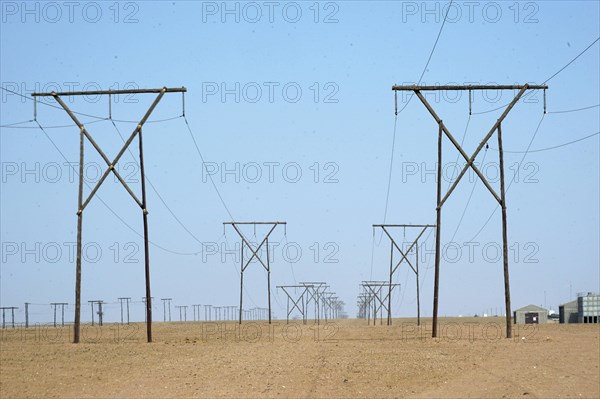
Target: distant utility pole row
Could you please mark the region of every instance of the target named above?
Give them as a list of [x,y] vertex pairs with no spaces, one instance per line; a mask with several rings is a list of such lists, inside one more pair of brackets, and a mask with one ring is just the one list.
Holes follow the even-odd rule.
[[[287,304],[286,321],[289,321],[291,315],[297,310],[305,325],[312,309],[316,324],[322,319],[327,320],[337,318],[344,313],[344,302],[340,300],[325,282],[302,282],[296,285],[277,286],[288,296]],[[251,321],[268,320],[270,315],[269,308],[257,307],[241,309],[237,306],[219,306],[207,304],[192,304],[193,322],[212,321],[239,321],[238,317],[241,313],[243,320]],[[91,311],[91,325],[103,326],[105,318],[107,305],[120,305],[120,324],[131,324],[130,316],[131,304],[139,302],[133,302],[131,297],[118,297],[118,302],[106,302],[100,299],[88,300]],[[69,302],[53,302],[49,304],[53,312],[53,327],[65,326],[65,309],[69,307]],[[2,328],[6,328],[7,325],[15,327],[15,311],[19,307],[0,307],[2,314]],[[172,322],[171,311],[173,298],[161,298],[163,305],[163,322]],[[188,305],[174,305],[179,312],[179,322],[187,322],[187,311]],[[29,316],[30,302],[25,302],[25,328],[29,328],[30,321]],[[10,311],[10,321],[7,323],[6,311]],[[146,307],[146,297],[142,297],[141,302]],[[45,306],[47,305],[33,304],[37,306]]]

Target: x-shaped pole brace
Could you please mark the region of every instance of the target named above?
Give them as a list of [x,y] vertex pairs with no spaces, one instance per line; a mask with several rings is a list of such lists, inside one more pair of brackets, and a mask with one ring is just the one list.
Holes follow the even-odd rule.
[[376,304],[375,308],[376,312],[383,308],[386,312],[388,310],[384,303],[387,298],[387,294],[383,299],[380,296],[383,285],[381,285],[377,287],[379,288],[376,293],[372,286],[367,286],[368,289],[372,292],[374,296],[373,297],[378,301],[379,305]]
[[323,298],[322,304],[323,306],[324,311],[326,307],[330,309],[331,309],[331,301],[335,294],[334,292],[321,292],[320,295],[321,298]]
[[63,101],[58,93],[52,93],[53,98],[59,103],[71,118],[76,125],[80,128],[81,132],[89,141],[106,163],[108,167],[79,209],[78,214],[82,213],[94,196],[107,177],[112,172],[143,211],[147,214],[146,205],[141,201],[137,197],[116,169],[115,166],[134,139],[141,131],[142,128],[163,96],[167,92],[167,88],[163,88],[136,127],[112,162],[108,158],[89,133],[84,125],[78,119],[75,115]]
[[308,293],[306,305],[310,304],[311,300],[318,304],[319,300],[319,291],[321,290],[325,290],[329,287],[323,282],[314,283],[312,282],[302,282],[298,283],[309,288]]
[[[286,222],[235,222],[223,222],[224,225],[230,224],[242,240],[241,255],[240,282],[240,295],[239,318],[239,323],[242,324],[243,304],[243,280],[244,272],[254,258],[256,258],[267,272],[267,288],[269,325],[271,322],[271,301],[270,268],[270,263],[268,239],[270,235],[279,224],[286,226]],[[238,227],[238,225],[249,225],[269,225],[272,226],[255,250],[242,232]],[[266,255],[266,264],[261,258],[258,253],[265,243],[267,248]],[[252,255],[247,262],[244,258],[244,247],[248,247],[252,254]]]
[[[308,290],[310,286],[306,286],[302,285],[303,286],[277,286],[279,287],[276,287],[281,289],[285,292],[292,303],[292,307],[288,311],[288,315],[296,309],[303,315],[304,314],[304,310],[300,308],[300,304],[302,299],[303,299],[304,295]],[[287,290],[287,288],[304,288],[304,289],[300,295],[297,299],[298,300],[294,300],[294,298]]]
[[473,154],[469,157],[447,128],[428,102],[422,94],[420,90],[416,89],[413,91],[422,102],[439,125],[440,130],[442,130],[464,159],[466,163],[458,176],[446,194],[437,206],[439,209],[444,204],[456,187],[469,168],[472,168],[474,172],[478,175],[482,182],[499,204],[502,204],[502,200],[491,186],[483,174],[474,163],[474,160],[494,133],[499,127],[510,111],[522,96],[529,88],[529,85],[524,85],[510,103],[481,142]]
[[371,294],[370,296],[378,301],[380,305],[376,305],[376,309],[377,311],[383,307],[384,310],[388,311],[388,307],[384,303],[388,298],[390,292],[387,293],[385,297],[381,298],[381,291],[384,286],[392,288],[400,285],[399,283],[391,284],[391,285],[386,282],[376,283],[378,284],[364,282],[366,283],[362,283],[363,287],[367,288],[367,294]]
[[370,302],[370,298],[368,294],[364,293],[363,293],[359,295],[357,299],[357,305],[360,307],[367,306],[369,303]]
[[411,268],[416,275],[417,271],[410,261],[407,256],[411,251],[412,249],[417,243],[420,238],[426,230],[428,226],[423,227],[423,228],[419,234],[406,251],[407,252],[403,252],[401,248],[397,244],[393,238],[387,230],[385,226],[381,226],[383,230],[390,239],[394,247],[399,251],[402,256],[400,260],[393,269],[391,273],[392,275],[397,270],[401,263],[405,260]]
[[[408,258],[408,255],[418,242],[420,238],[429,227],[435,227],[435,225],[384,225],[381,224],[377,225],[373,225],[373,228],[377,227],[381,227],[390,240],[393,246],[399,251],[402,256],[400,260],[392,270],[390,274],[393,274],[405,259],[415,274],[418,274],[416,268],[412,264]],[[386,227],[420,227],[423,229],[421,231],[405,252],[399,247],[394,239],[387,229]]]
[[[242,268],[242,273],[246,269],[253,259],[255,258],[261,263],[265,270],[269,271],[269,266],[265,264],[258,254],[258,252],[267,241],[269,236],[273,231],[276,227],[278,223],[274,223],[269,231],[255,250],[249,242],[244,235],[238,228],[235,222],[230,223],[235,230],[242,239],[242,244],[248,247],[252,253],[252,255],[248,261],[244,264]],[[267,252],[269,249],[267,246]]]

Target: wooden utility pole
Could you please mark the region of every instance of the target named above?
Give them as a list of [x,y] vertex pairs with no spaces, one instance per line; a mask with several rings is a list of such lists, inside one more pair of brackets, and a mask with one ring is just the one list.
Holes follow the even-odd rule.
[[[189,306],[180,305],[182,306],[175,306],[175,308],[179,309],[180,318],[180,322],[185,321],[187,321],[187,307]],[[183,308],[184,315],[183,319],[182,317],[182,310]]]
[[[146,297],[150,298],[146,303],[147,342],[152,342],[152,315],[150,281],[149,254],[148,222],[147,217],[148,213],[146,199],[143,151],[142,128],[166,92],[167,93],[177,92],[184,93],[188,90],[184,88],[164,88],[158,89],[79,91],[65,92],[33,93],[32,96],[37,97],[49,96],[55,99],[79,128],[80,134],[79,179],[78,206],[76,272],[74,336],[74,343],[80,343],[81,286],[82,240],[83,212],[102,184],[111,172],[113,173],[133,199],[142,210],[143,218]],[[158,94],[154,101],[133,131],[115,158],[111,161],[92,137],[85,126],[79,120],[61,98],[65,96],[103,95],[134,94],[147,94],[149,93]],[[115,167],[124,153],[136,137],[138,137],[139,147],[141,183],[141,201],[137,197],[119,173]],[[107,164],[107,169],[85,200],[83,198],[83,190],[84,148],[86,138]]]
[[129,305],[131,298],[129,297],[122,297],[117,299],[120,301],[120,310],[121,320],[121,324],[124,324],[124,320],[123,303],[125,301],[126,305],[127,324],[130,324],[129,309]]
[[[376,317],[378,310],[380,313],[381,324],[383,321],[382,311],[384,310],[388,311],[388,316],[387,325],[391,325],[389,306],[389,299],[391,295],[394,287],[400,287],[400,283],[391,284],[386,281],[363,281],[361,284],[364,292],[369,300],[373,302],[373,325],[376,325]],[[384,297],[382,290],[384,286],[390,289]]]
[[97,304],[98,306],[99,325],[102,326],[103,324],[103,314],[102,307],[103,301],[101,300],[91,300],[87,302],[89,302],[91,306],[92,318],[92,327],[94,324],[94,305]]
[[160,298],[163,303],[163,322],[167,322],[167,312],[168,314],[168,321],[171,322],[171,304],[172,298]]
[[[441,229],[441,211],[443,205],[452,193],[461,179],[470,167],[474,171],[502,208],[503,263],[505,299],[506,325],[506,338],[512,338],[512,328],[509,279],[506,205],[501,130],[501,124],[511,110],[527,90],[544,90],[544,102],[546,98],[547,85],[526,85],[469,85],[463,86],[459,85],[439,86],[392,86],[392,91],[412,91],[420,100],[438,124],[438,154],[437,177],[437,202],[436,211],[437,215],[436,230],[436,254],[433,303],[433,317],[432,336],[437,338],[438,324],[438,304],[440,261]],[[469,109],[471,105],[471,93],[475,90],[510,90],[517,91],[516,95],[482,140],[473,154],[469,157],[447,128],[443,122],[423,95],[423,91],[441,91],[469,91]],[[498,135],[500,170],[500,197],[495,191],[482,173],[474,163],[476,157],[485,146],[496,131]],[[443,197],[441,192],[442,144],[443,134],[448,138],[464,159],[466,163],[457,178]],[[546,108],[544,103],[544,113]]]
[[[320,320],[320,305],[319,300],[321,293],[328,289],[329,287],[326,282],[299,282],[300,285],[308,287],[306,305],[307,307],[312,300],[314,303],[314,312],[315,322],[319,326]],[[305,314],[305,321],[306,321],[308,311]]]
[[14,311],[19,308],[17,307],[0,307],[0,310],[2,310],[2,327],[4,330],[5,326],[5,312],[6,310],[10,310],[11,312],[11,322],[12,328],[15,328]]
[[25,305],[25,328],[28,328],[29,326],[29,307],[30,303],[26,302]]
[[57,307],[60,306],[61,306],[61,316],[62,314],[61,322],[61,326],[64,326],[64,308],[69,304],[67,303],[53,303],[49,304],[53,307],[54,313],[54,327],[58,326],[57,325],[56,320]]
[[[283,286],[277,286],[276,288],[280,289],[287,294],[286,321],[286,323],[289,323],[289,317],[292,312],[296,309],[300,312],[304,324],[306,324],[306,320],[305,313],[306,315],[305,301],[304,295],[308,293],[309,288],[313,288],[315,286],[307,285],[287,285]],[[289,292],[292,290],[296,291],[300,287],[300,295],[294,294]],[[292,306],[290,309],[290,303],[291,302]]]
[[[403,261],[407,261],[406,262],[415,274],[416,280],[417,324],[420,325],[420,309],[419,286],[418,253],[416,255],[416,267],[412,265],[408,257],[413,248],[417,248],[418,244],[418,241],[428,228],[432,228],[436,225],[398,224],[376,224],[372,226],[375,228],[380,227],[390,240],[391,244],[388,292],[388,303],[387,307],[388,317],[387,325],[392,325],[391,308],[391,296],[393,277],[394,274]],[[388,230],[393,228],[401,228],[405,230],[408,228],[418,228],[422,229],[406,251],[403,251],[400,245],[396,241]],[[394,266],[394,248],[400,253],[401,257],[400,261]]]
[[199,321],[200,319],[200,307],[203,305],[199,304],[192,304],[194,305],[190,305],[193,307],[194,321]]
[[[150,296],[148,301],[148,297],[144,296],[143,298],[142,296],[142,301],[146,309],[147,309],[147,306],[148,302],[152,302],[154,298]],[[145,322],[147,322],[148,313],[146,311],[144,314],[145,318]]]
[[[240,237],[242,242],[241,249],[240,287],[239,324],[242,324],[243,314],[243,274],[245,270],[254,258],[258,260],[267,272],[268,309],[268,320],[270,325],[272,320],[271,295],[270,282],[271,284],[270,272],[271,274],[268,239],[270,235],[278,225],[282,225],[286,226],[287,222],[225,222],[224,225],[231,225],[236,232]],[[267,225],[271,227],[259,245],[255,249],[249,242],[239,228],[240,225],[253,225],[255,229],[257,225]],[[264,244],[266,247],[266,263],[258,254],[258,253]],[[247,262],[244,258],[244,247],[246,247],[250,250],[252,254],[250,258]]]

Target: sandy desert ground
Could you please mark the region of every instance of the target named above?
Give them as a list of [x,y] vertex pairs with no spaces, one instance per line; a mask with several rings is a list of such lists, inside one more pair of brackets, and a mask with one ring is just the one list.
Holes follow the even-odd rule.
[[515,325],[513,339],[502,338],[503,318],[447,318],[441,320],[440,338],[431,339],[431,319],[423,319],[419,328],[414,319],[393,319],[393,326],[368,326],[365,320],[338,320],[320,324],[276,321],[270,326],[264,322],[246,322],[240,326],[234,322],[193,323],[155,323],[153,327],[154,343],[146,343],[145,324],[84,326],[82,344],[70,344],[71,328],[40,326],[0,330],[0,395],[1,399],[30,397],[73,398],[347,398],[465,398],[600,398],[600,325]]

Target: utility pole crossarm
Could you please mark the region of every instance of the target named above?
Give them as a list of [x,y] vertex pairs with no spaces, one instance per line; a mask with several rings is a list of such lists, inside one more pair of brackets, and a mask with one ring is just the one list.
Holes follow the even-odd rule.
[[548,85],[529,85],[524,85],[443,85],[426,86],[408,85],[396,85],[392,86],[392,91],[428,91],[451,90],[467,91],[470,90],[520,90],[524,88],[533,90],[548,89]]
[[138,94],[159,93],[163,91],[167,93],[172,92],[187,92],[187,88],[183,87],[179,88],[169,88],[166,87],[158,89],[142,89],[120,90],[108,90],[86,91],[58,92],[32,93],[31,96],[36,97],[59,96],[70,96],[93,95],[107,95],[130,94]]
[[272,225],[287,224],[287,222],[223,222],[224,225]]
[[411,227],[424,228],[435,227],[435,224],[431,225],[432,224],[423,224],[425,225],[419,224],[372,224],[373,228],[379,227],[383,228],[384,227]]

